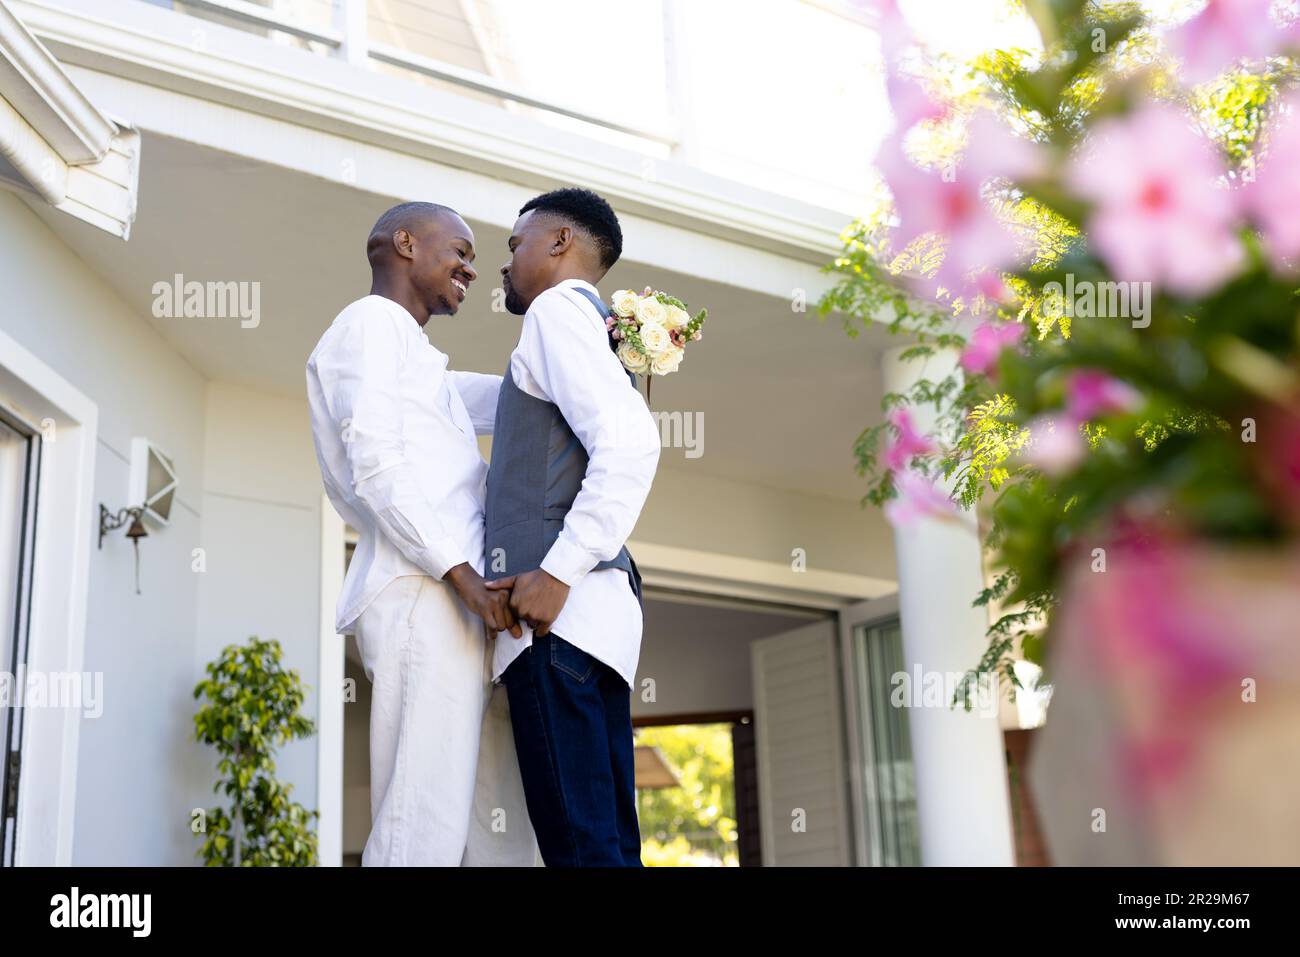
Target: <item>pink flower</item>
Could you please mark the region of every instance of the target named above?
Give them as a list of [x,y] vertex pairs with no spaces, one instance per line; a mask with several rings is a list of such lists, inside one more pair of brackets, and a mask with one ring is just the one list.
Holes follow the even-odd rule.
[[962,289],[970,273],[1006,267],[1016,260],[1017,246],[1013,235],[984,203],[980,193],[981,183],[973,177],[959,174],[945,177],[916,167],[898,149],[883,152],[879,163],[893,197],[899,223],[892,240],[900,250],[921,236],[934,234],[947,243],[943,263],[933,281],[953,291]]
[[1142,396],[1134,388],[1098,370],[1084,369],[1073,372],[1066,383],[1067,408],[1066,417],[1080,423],[1091,420],[1099,415],[1133,412],[1143,404]]
[[987,299],[1006,305],[1014,301],[1014,294],[1003,280],[1002,276],[996,273],[986,271],[979,274],[974,278],[973,288],[980,295]]
[[907,410],[898,407],[889,413],[888,421],[898,432],[898,438],[887,446],[883,455],[884,466],[891,472],[898,472],[906,468],[915,456],[932,454],[937,451],[937,447],[931,439],[917,431]]
[[1087,451],[1086,441],[1080,431],[1078,421],[1067,416],[1056,416],[1048,414],[1036,417],[1027,424],[1031,437],[1025,452],[1026,460],[1047,475],[1057,476],[1069,471],[1082,461]]
[[1261,226],[1268,251],[1277,266],[1284,271],[1294,271],[1296,257],[1300,256],[1300,179],[1295,172],[1300,166],[1300,96],[1293,95],[1283,105],[1267,139],[1267,148],[1254,180],[1243,189],[1241,194],[1243,206]]
[[966,130],[966,143],[961,164],[964,170],[981,181],[996,177],[1013,180],[1032,179],[1042,176],[1047,169],[1046,155],[1039,145],[1012,133],[1006,122],[988,110],[980,110],[972,118]]
[[900,250],[922,235],[933,234],[945,243],[944,259],[932,282],[956,295],[974,296],[991,287],[982,274],[999,272],[1016,264],[1023,254],[1016,236],[994,213],[981,194],[987,180],[1002,177],[1013,179],[1032,174],[1042,167],[1037,147],[1012,135],[1005,126],[986,114],[972,121],[967,151],[958,167],[942,172],[921,170],[907,158],[901,146],[901,134],[890,138],[881,150],[877,163],[893,196],[898,223],[893,239]]
[[881,41],[882,51],[887,68],[896,62],[912,40],[913,36],[910,26],[898,7],[897,0],[865,0],[864,5],[877,16],[878,31]]
[[908,526],[921,519],[932,518],[951,520],[957,516],[956,504],[934,485],[931,480],[916,471],[902,471],[894,474],[893,479],[897,497],[885,504],[884,509],[887,520],[897,528]]
[[1280,53],[1296,42],[1295,25],[1281,26],[1270,15],[1271,0],[1211,0],[1200,14],[1167,35],[1169,51],[1182,60],[1183,73],[1194,83],[1200,83],[1214,78],[1241,61],[1253,61]]
[[1126,117],[1103,120],[1067,170],[1068,186],[1095,205],[1087,224],[1090,242],[1118,280],[1149,281],[1186,295],[1199,295],[1217,288],[1237,270],[1244,254],[1233,232],[1236,220],[1235,198],[1221,185],[1226,169],[1212,145],[1190,127],[1188,117],[1169,105],[1149,103]]
[[895,131],[898,136],[923,120],[943,119],[950,112],[946,105],[933,99],[919,82],[912,77],[890,70],[886,78],[886,87],[891,108],[895,118]]
[[1024,334],[1024,326],[1016,322],[1005,323],[985,323],[976,328],[968,344],[961,354],[959,362],[968,373],[983,375],[989,375],[1004,350],[1015,345]]

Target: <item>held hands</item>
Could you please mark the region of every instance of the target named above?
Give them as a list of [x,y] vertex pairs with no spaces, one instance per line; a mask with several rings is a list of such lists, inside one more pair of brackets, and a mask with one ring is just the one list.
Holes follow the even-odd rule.
[[[569,592],[569,586],[540,568],[528,572],[486,583],[486,589],[509,596],[509,607],[519,619],[532,627],[537,638],[545,636],[562,610]],[[519,633],[512,632],[517,637],[521,637]]]
[[522,637],[522,630],[511,608],[511,596],[509,591],[492,590],[491,586],[499,583],[487,583],[469,563],[462,563],[447,571],[445,578],[452,586],[462,603],[473,613],[481,618],[487,627],[495,633],[508,630],[516,639]]

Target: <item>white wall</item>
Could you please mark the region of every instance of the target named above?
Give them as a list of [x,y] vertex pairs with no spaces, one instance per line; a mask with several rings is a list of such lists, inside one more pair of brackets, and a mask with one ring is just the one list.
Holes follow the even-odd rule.
[[[644,604],[645,625],[631,710],[635,718],[731,711],[748,711],[754,706],[750,647],[753,641],[805,625],[808,618],[738,607],[725,607],[648,596]],[[643,700],[647,679],[653,680],[654,701]]]
[[[195,863],[198,841],[189,831],[190,810],[214,805],[215,756],[193,739],[194,687],[205,665],[226,645],[255,636],[278,639],[309,689],[304,714],[317,714],[320,487],[304,402],[207,382],[142,319],[134,315],[17,197],[0,192],[0,284],[6,291],[0,327],[84,392],[101,409],[95,497],[114,510],[126,504],[130,438],[144,434],[174,457],[180,489],[171,524],[141,541],[141,591],[135,595],[132,547],[118,530],[91,557],[85,669],[104,673],[104,714],[81,722],[73,864],[182,865]],[[303,805],[316,807],[316,740],[312,739],[282,749],[278,769]],[[193,571],[195,548],[204,549],[205,571]]]
[[5,291],[0,327],[88,396],[99,408],[99,443],[95,482],[96,499],[116,510],[126,504],[130,437],[146,435],[173,455],[181,483],[171,526],[141,541],[141,596],[135,593],[132,549],[119,530],[91,558],[84,668],[103,673],[103,714],[81,722],[73,864],[179,864],[192,862],[196,842],[188,830],[189,811],[201,794],[202,754],[192,737],[194,621],[197,582],[189,570],[189,550],[198,538],[204,384],[199,374],[120,301],[16,196],[0,192],[0,285]]
[[[195,654],[195,670],[217,656],[227,644],[244,642],[251,636],[279,641],[285,652],[284,665],[297,670],[308,691],[302,712],[315,720],[318,708],[320,573],[320,519],[321,481],[313,450],[306,403],[213,382],[207,388],[205,455],[208,464],[202,492],[203,525],[197,544],[205,550],[206,570],[200,577]],[[293,798],[309,808],[316,807],[316,737],[287,744],[277,755],[278,777],[294,787]]]
[[892,533],[878,508],[862,508],[855,502],[810,495],[661,467],[632,537],[637,541],[676,546],[778,563],[790,563],[794,548],[804,549],[808,568],[864,575],[891,580],[896,578]]

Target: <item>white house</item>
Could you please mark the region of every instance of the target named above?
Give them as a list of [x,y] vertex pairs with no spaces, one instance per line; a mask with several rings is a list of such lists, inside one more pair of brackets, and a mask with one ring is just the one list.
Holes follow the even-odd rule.
[[[854,339],[812,315],[853,203],[853,168],[829,175],[817,109],[843,110],[806,49],[810,88],[793,89],[764,56],[739,56],[749,69],[730,90],[699,86],[714,20],[763,21],[786,44],[794,32],[871,54],[872,27],[847,1],[524,5],[494,0],[0,0],[0,519],[0,629],[10,690],[34,676],[81,698],[4,707],[4,864],[187,865],[196,862],[190,810],[212,804],[213,759],[193,739],[193,686],[220,648],[253,635],[279,640],[306,683],[318,734],[283,750],[279,769],[305,805],[318,809],[322,863],[336,865],[360,849],[366,826],[365,700],[344,704],[344,675],[358,673],[332,624],[348,533],[324,499],[308,427],[302,370],[314,342],[341,307],[369,290],[361,244],[376,215],[397,201],[425,198],[457,207],[476,232],[482,276],[458,318],[431,323],[426,332],[461,368],[499,372],[517,336],[519,319],[492,308],[496,264],[520,204],[543,189],[578,183],[603,193],[621,214],[627,248],[607,287],[655,285],[710,311],[709,333],[680,373],[653,386],[667,441],[653,492],[630,545],[648,582],[647,625],[633,713],[638,719],[731,720],[753,743],[744,827],[767,864],[1014,863],[1003,729],[1019,727],[1013,708],[987,715],[890,706],[891,675],[963,672],[983,650],[984,613],[969,606],[983,579],[974,529],[922,526],[897,540],[876,510],[860,507],[852,441],[878,414],[880,393],[910,373],[882,329]],[[552,50],[573,69],[537,72],[530,5],[570,19]],[[166,523],[147,516],[137,558],[125,525],[100,537],[101,505],[112,515],[158,492]],[[762,111],[772,149],[757,150],[727,123],[729,101],[775,97]],[[621,58],[638,69],[635,108],[620,109],[600,77]],[[198,282],[205,291],[203,317],[189,316],[171,291]]]

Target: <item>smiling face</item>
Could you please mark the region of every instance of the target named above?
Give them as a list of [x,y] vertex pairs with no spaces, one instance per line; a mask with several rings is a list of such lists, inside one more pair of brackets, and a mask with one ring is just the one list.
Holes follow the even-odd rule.
[[514,315],[524,315],[534,299],[554,284],[554,275],[559,261],[554,252],[563,244],[560,234],[565,227],[557,227],[554,219],[531,209],[517,220],[508,241],[512,259],[501,268],[506,309]]
[[411,235],[409,277],[429,315],[455,315],[466,296],[469,286],[478,275],[472,264],[475,256],[473,232],[459,215],[448,213],[427,219],[414,228]]

